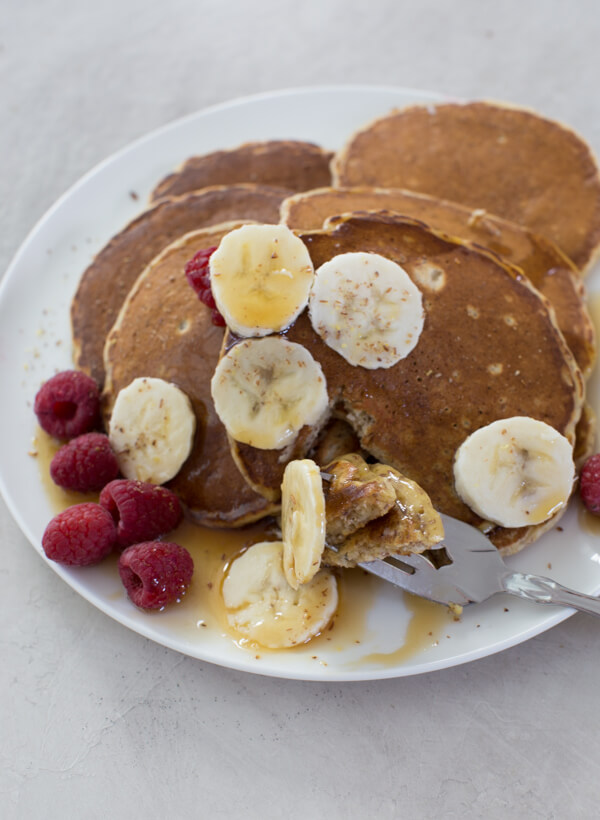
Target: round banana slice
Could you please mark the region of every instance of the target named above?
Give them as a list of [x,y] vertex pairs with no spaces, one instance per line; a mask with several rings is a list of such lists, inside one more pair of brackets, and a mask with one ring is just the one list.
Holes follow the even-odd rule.
[[190,401],[186,394],[175,385],[158,378],[137,378],[118,393],[109,424],[109,439],[118,461],[121,472],[126,478],[161,484],[171,479],[177,474],[191,452],[196,422]]
[[331,348],[341,355],[351,364],[369,369],[388,368],[407,356],[416,345],[424,325],[424,312],[421,293],[403,268],[393,261],[375,253],[354,252],[337,255],[318,268],[309,299],[309,311],[313,328]]
[[283,565],[286,578],[291,587],[295,589],[311,580],[319,570],[322,556],[325,546],[326,519],[325,512],[325,501],[320,470],[317,464],[309,459],[291,461],[286,467],[283,478],[282,487],[281,527],[283,546]]
[[314,269],[308,250],[302,241],[286,225],[245,225],[225,235],[210,259],[209,267],[212,292],[218,308],[230,329],[240,336],[262,336],[282,330],[290,325],[305,308],[314,276]]
[[457,451],[454,464],[454,474],[456,490],[465,503],[483,518],[505,527],[518,527],[538,524],[544,522],[566,505],[572,491],[575,474],[572,445],[567,439],[546,423],[529,417],[518,416],[499,420],[477,430],[466,439]]
[[220,361],[211,380],[211,392],[217,414],[231,437],[237,441],[262,449],[281,449],[292,440],[303,426],[316,424],[327,410],[328,400],[326,381],[320,365],[302,345],[290,342],[278,335],[261,339],[248,339],[234,345]]
[[283,542],[257,542],[232,562],[224,579],[222,591],[229,625],[246,639],[268,648],[278,649],[291,647],[306,642],[324,630],[335,613],[338,601],[336,577],[328,570],[322,570],[309,582],[294,590],[287,582],[283,567]]

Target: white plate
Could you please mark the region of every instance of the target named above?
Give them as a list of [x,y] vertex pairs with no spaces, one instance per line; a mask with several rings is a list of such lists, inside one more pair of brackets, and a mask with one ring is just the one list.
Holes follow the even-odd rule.
[[[45,561],[39,540],[54,511],[39,478],[36,461],[28,455],[35,427],[31,404],[41,381],[57,370],[70,367],[69,304],[78,279],[93,255],[142,207],[156,181],[189,156],[255,139],[292,138],[312,140],[335,150],[356,127],[398,105],[439,100],[439,95],[402,89],[359,86],[289,90],[238,100],[202,111],[149,135],[102,163],[71,188],[48,212],[29,235],[6,273],[0,292],[0,394],[4,397],[3,422],[0,426],[0,488],[18,524]],[[378,582],[364,618],[356,627],[359,644],[353,638],[309,645],[292,651],[264,654],[259,659],[216,629],[181,630],[176,609],[152,616],[136,610],[125,598],[113,568],[65,569],[49,561],[53,570],[96,607],[136,632],[188,655],[233,668],[288,678],[327,680],[356,680],[410,675],[448,667],[488,655],[530,638],[568,617],[572,611],[536,605],[502,595],[466,610],[460,622],[447,622],[404,659],[402,648],[412,615],[401,593]],[[600,590],[600,557],[596,547],[597,535],[584,526],[581,510],[574,504],[560,526],[508,563],[517,569],[549,575],[566,584],[589,594]],[[591,383],[591,403],[600,410],[598,379]],[[589,292],[600,291],[600,277],[592,275],[588,281]]]

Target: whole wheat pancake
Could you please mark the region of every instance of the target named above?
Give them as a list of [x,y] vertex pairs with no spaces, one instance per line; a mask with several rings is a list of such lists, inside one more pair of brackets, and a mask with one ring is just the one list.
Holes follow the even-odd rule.
[[281,204],[281,219],[292,228],[299,230],[320,229],[328,217],[353,211],[378,210],[384,209],[422,220],[432,227],[449,235],[473,242],[500,255],[510,263],[519,267],[542,294],[548,298],[556,313],[557,322],[584,376],[589,376],[595,362],[596,350],[594,326],[585,303],[584,286],[572,262],[550,241],[516,224],[490,214],[474,211],[461,205],[412,192],[394,189],[346,188],[325,188],[290,196]]
[[263,142],[250,142],[229,150],[222,150],[188,159],[181,167],[162,180],[155,188],[150,197],[154,200],[167,196],[179,195],[186,192],[218,184],[233,184],[247,182],[286,188],[292,191],[302,191],[331,184],[330,162],[333,154],[312,143],[290,140],[274,140]]
[[189,233],[169,246],[146,267],[133,286],[107,339],[105,351],[106,380],[104,395],[104,413],[107,421],[118,392],[135,378],[145,376],[161,378],[177,385],[190,398],[197,422],[192,452],[180,471],[168,485],[183,500],[196,522],[209,526],[240,526],[269,514],[275,507],[249,487],[232,460],[224,428],[216,415],[210,393],[210,380],[217,363],[224,333],[223,328],[212,325],[210,310],[203,305],[187,282],[184,273],[184,265],[197,251],[218,244],[223,235],[240,223],[228,224]]
[[360,562],[401,554],[421,553],[438,545],[444,534],[443,525],[439,515],[433,508],[429,497],[420,487],[386,465],[378,464],[367,464],[359,454],[351,453],[337,458],[323,468],[327,477],[323,483],[326,507],[326,548],[322,562],[331,566],[351,567]]
[[231,186],[217,186],[176,198],[163,200],[141,214],[116,235],[97,255],[82,276],[71,306],[71,317],[75,364],[102,384],[104,379],[103,350],[105,340],[131,287],[146,265],[171,242],[189,231],[236,219],[249,219],[267,223],[278,221],[280,201],[290,192],[282,189],[248,184]]
[[[497,419],[523,414],[545,421],[573,441],[583,402],[583,378],[545,300],[519,270],[467,242],[460,243],[418,221],[388,215],[376,214],[341,218],[328,229],[301,234],[316,268],[336,254],[359,250],[379,253],[400,263],[423,292],[426,322],[418,343],[410,355],[388,369],[368,370],[350,365],[315,334],[305,311],[286,333],[287,339],[304,345],[324,369],[332,410],[343,411],[367,452],[417,483],[428,493],[436,509],[476,525],[484,524],[455,494],[452,468],[455,451],[471,432]],[[277,497],[287,454],[236,444],[231,451],[252,485],[273,499]],[[540,530],[533,527],[510,530],[495,526],[490,533],[492,540],[509,553],[534,540]]]
[[409,107],[374,121],[353,135],[333,161],[334,184],[342,186],[361,185],[412,190],[464,204],[470,208],[482,209],[527,227],[552,240],[583,270],[596,255],[600,245],[600,178],[597,164],[588,145],[570,129],[530,111],[486,102],[473,102]]

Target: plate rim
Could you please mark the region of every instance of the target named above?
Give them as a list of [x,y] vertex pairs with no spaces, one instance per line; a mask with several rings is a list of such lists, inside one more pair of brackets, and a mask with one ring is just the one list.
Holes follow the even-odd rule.
[[[388,667],[364,668],[351,672],[317,671],[304,673],[274,668],[263,669],[253,666],[245,652],[227,661],[215,656],[212,650],[199,652],[182,649],[180,641],[158,633],[148,624],[134,622],[113,607],[95,591],[85,587],[70,570],[48,560],[29,524],[23,517],[5,478],[4,470],[0,463],[0,492],[10,513],[22,532],[38,554],[71,588],[97,609],[121,625],[160,645],[193,658],[238,671],[285,679],[321,682],[348,682],[380,680],[424,674],[464,664],[493,655],[524,642],[544,632],[572,616],[576,610],[566,608],[549,611],[532,626],[516,632],[511,637],[498,640],[481,649],[471,649],[452,657],[415,663],[411,661]],[[457,98],[437,92],[402,86],[361,83],[308,85],[264,91],[220,101],[184,115],[157,127],[125,144],[98,162],[71,184],[34,223],[11,258],[0,283],[0,312],[8,298],[14,274],[35,239],[72,196],[112,165],[149,143],[190,124],[224,111],[262,102],[271,102],[278,99],[311,95],[372,94],[406,95],[421,101],[457,100]]]

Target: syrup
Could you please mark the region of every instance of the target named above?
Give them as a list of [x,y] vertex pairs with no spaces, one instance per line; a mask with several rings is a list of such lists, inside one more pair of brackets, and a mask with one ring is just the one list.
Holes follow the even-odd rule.
[[45,492],[55,513],[60,512],[70,506],[81,503],[98,500],[98,493],[85,494],[66,490],[54,484],[50,476],[50,462],[62,443],[47,434],[39,427],[32,443],[31,455],[36,457],[41,481]]
[[[283,652],[309,651],[316,660],[324,653],[338,653],[355,646],[358,653],[350,666],[391,667],[414,657],[427,648],[436,644],[442,630],[452,617],[446,607],[397,591],[411,616],[405,633],[398,646],[388,652],[360,652],[360,647],[375,636],[368,624],[369,613],[386,584],[360,569],[340,571],[338,575],[339,605],[333,620],[325,630],[306,645],[284,650],[270,650],[241,637],[229,627],[221,592],[222,583],[229,563],[251,544],[275,537],[266,522],[238,530],[219,530],[202,527],[186,520],[178,528],[168,535],[168,539],[184,546],[190,553],[194,562],[194,577],[185,595],[180,602],[169,607],[169,625],[182,637],[199,641],[205,628],[225,636],[241,650],[251,652],[256,658]],[[41,482],[56,514],[69,506],[87,501],[97,501],[98,494],[84,494],[66,491],[54,484],[49,475],[50,461],[61,444],[39,429],[33,443],[33,452],[37,460]]]
[[583,531],[594,536],[600,536],[600,517],[594,515],[584,508],[581,504],[578,509],[578,524]]

